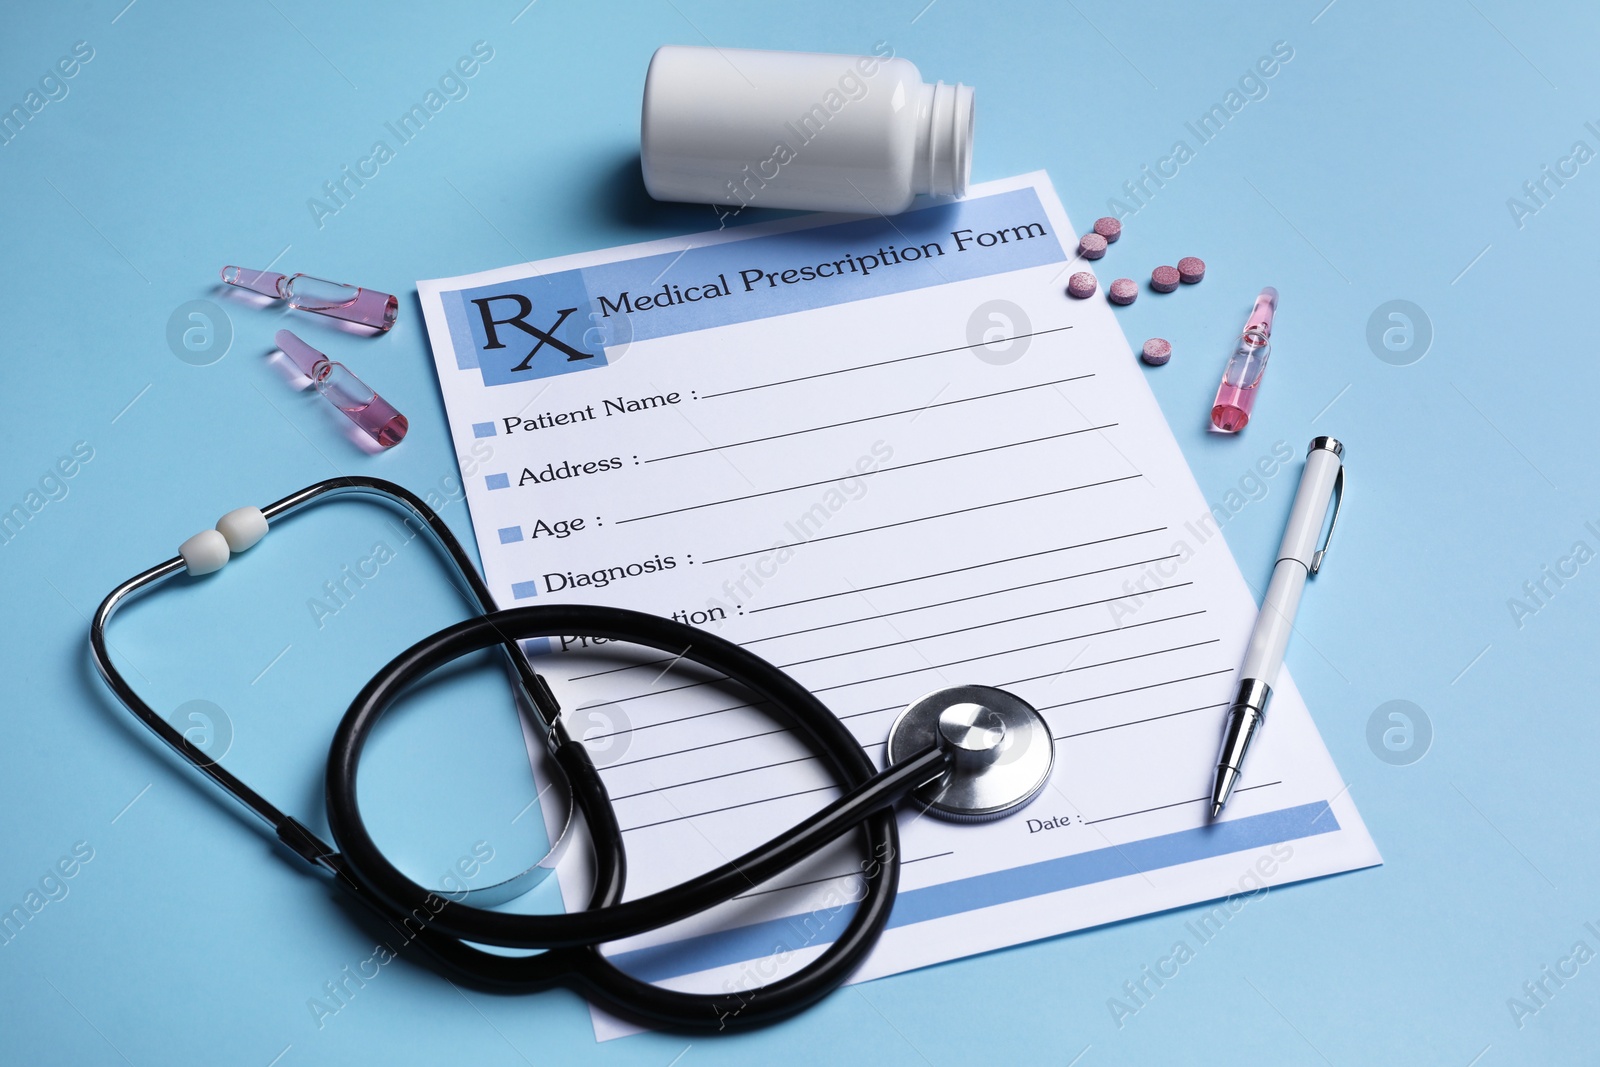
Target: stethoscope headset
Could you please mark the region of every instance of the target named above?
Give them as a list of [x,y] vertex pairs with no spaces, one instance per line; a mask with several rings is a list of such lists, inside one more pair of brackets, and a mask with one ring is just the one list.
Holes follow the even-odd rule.
[[[1011,813],[1034,799],[1048,778],[1055,752],[1040,714],[1008,691],[966,685],[931,693],[903,711],[890,731],[885,770],[877,772],[852,734],[824,704],[776,666],[715,634],[665,618],[620,608],[570,604],[499,609],[457,539],[424,500],[393,483],[364,477],[341,477],[317,483],[263,508],[241,508],[185,543],[179,555],[137,575],[109,593],[92,619],[90,639],[95,666],[120,701],[159,738],[271,828],[282,843],[433,959],[444,973],[475,986],[518,992],[567,985],[615,1014],[652,1027],[711,1032],[764,1025],[804,1010],[844,982],[873,948],[888,922],[898,888],[900,844],[893,804],[908,796],[927,813],[974,822]],[[107,651],[106,626],[121,606],[179,575],[209,573],[261,540],[268,527],[316,503],[347,496],[370,496],[415,518],[453,568],[464,593],[480,613],[423,638],[389,662],[361,689],[337,726],[324,780],[327,816],[336,849],[235,777],[147,704],[114,665]],[[638,899],[623,901],[628,858],[610,798],[586,746],[567,729],[556,697],[519,648],[520,640],[562,636],[606,639],[650,648],[716,672],[745,687],[775,720],[801,738],[843,794],[781,835],[693,879]],[[407,688],[454,660],[491,647],[502,649],[519,693],[544,733],[548,754],[571,788],[571,811],[581,814],[592,844],[594,883],[587,910],[566,914],[513,914],[489,909],[526,891],[551,871],[570,837],[565,828],[553,836],[549,854],[512,879],[476,889],[449,892],[423,887],[392,864],[373,840],[362,817],[356,786],[363,750],[374,727]],[[599,946],[680,921],[760,884],[852,830],[868,859],[860,868],[863,890],[841,932],[817,957],[790,974],[749,990],[719,994],[686,993],[643,982],[616,967]],[[472,943],[543,952],[533,955],[505,955],[477,949]]]

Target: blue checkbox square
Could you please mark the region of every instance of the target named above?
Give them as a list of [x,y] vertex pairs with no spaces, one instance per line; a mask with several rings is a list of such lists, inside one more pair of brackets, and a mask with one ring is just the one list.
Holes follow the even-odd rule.
[[505,473],[489,474],[485,478],[486,487],[490,490],[496,490],[508,488],[510,484],[509,479],[509,475]]
[[552,646],[549,638],[533,638],[520,642],[520,646],[524,653],[530,657],[548,654],[552,651]]
[[491,437],[496,435],[496,425],[492,422],[481,422],[472,424],[472,430],[475,438],[484,438]]
[[538,596],[538,585],[536,581],[525,581],[512,584],[513,597],[519,600],[532,598]]
[[523,540],[523,534],[521,525],[499,528],[498,533],[499,539],[501,544],[507,544],[519,542]]

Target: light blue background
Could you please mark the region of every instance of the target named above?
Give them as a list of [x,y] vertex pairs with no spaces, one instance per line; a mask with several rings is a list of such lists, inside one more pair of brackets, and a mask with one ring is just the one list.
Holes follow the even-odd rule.
[[[1599,564],[1588,564],[1519,628],[1506,604],[1600,520],[1594,457],[1594,239],[1600,213],[1600,163],[1590,163],[1519,229],[1505,203],[1600,119],[1600,12],[1592,6],[1477,1],[1196,4],[734,3],[332,5],[280,0],[231,6],[117,1],[7,7],[0,36],[0,101],[9,107],[80,39],[96,56],[0,155],[1,507],[10,508],[79,440],[95,455],[1,552],[0,905],[12,907],[77,840],[96,856],[0,955],[6,1061],[112,1063],[750,1063],[1521,1063],[1594,1062],[1600,1030],[1600,962],[1589,963],[1519,1030],[1505,1003],[1600,921],[1596,802]],[[377,474],[448,498],[446,519],[470,537],[412,281],[715,226],[710,209],[649,204],[635,175],[637,104],[647,58],[660,43],[867,51],[882,39],[933,78],[976,84],[980,103],[975,180],[1047,167],[1081,227],[1281,39],[1295,58],[1132,219],[1104,266],[1134,276],[1190,253],[1211,265],[1204,285],[1118,311],[1131,341],[1168,336],[1178,354],[1150,379],[1208,498],[1219,500],[1275,442],[1332,432],[1350,442],[1350,504],[1290,655],[1293,670],[1387,862],[1381,869],[1276,891],[1252,903],[1119,1030],[1105,1002],[1182,937],[1189,912],[1165,914],[851,988],[783,1027],[730,1039],[643,1036],[597,1048],[577,997],[462,994],[425,969],[393,963],[318,1030],[305,1003],[374,943],[336,900],[134,731],[86,665],[86,617],[109,588],[236,504],[264,502],[336,471]],[[164,711],[198,698],[221,705],[235,733],[229,763],[292,811],[317,822],[320,764],[333,721],[362,679],[398,648],[460,612],[424,550],[406,546],[318,630],[305,603],[392,533],[378,511],[351,504],[286,527],[266,560],[128,614],[112,635],[135,680]],[[506,817],[525,802],[517,741],[488,677],[451,681],[470,700],[426,702],[379,737],[369,784],[382,837],[419,871],[440,870],[482,836],[505,868],[530,848]],[[412,418],[411,437],[389,455],[362,455],[317,398],[295,393],[264,357],[280,325],[340,356]],[[400,293],[400,324],[378,341],[218,294],[221,265],[264,266],[277,264]],[[1263,283],[1283,291],[1276,356],[1255,423],[1236,440],[1204,433],[1204,415],[1230,336]],[[495,59],[320,230],[305,205],[481,38]],[[1226,536],[1253,584],[1264,580],[1290,494],[1286,476],[1227,523]],[[1368,348],[1367,318],[1392,298],[1422,306],[1435,336],[1422,361],[1393,367]],[[224,359],[194,367],[167,347],[168,315],[195,298],[223,307],[235,335]],[[1424,759],[1392,767],[1367,745],[1368,716],[1397,698],[1420,706],[1434,731]]]

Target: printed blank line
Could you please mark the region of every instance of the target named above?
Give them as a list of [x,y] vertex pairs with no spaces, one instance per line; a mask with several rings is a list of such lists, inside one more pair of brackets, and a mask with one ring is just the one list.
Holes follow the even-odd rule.
[[663,669],[652,679],[650,684],[653,686],[663,677],[692,650],[693,644],[691,643],[671,658]]
[[1190,649],[1218,643],[1221,638],[1213,638],[1180,645],[1078,666],[1070,666],[1061,670],[1017,680],[1008,684],[1018,684],[1022,682],[1042,680],[1048,678],[1057,678],[1063,675],[1097,667],[1112,665],[1162,654]]
[[[813,691],[818,693],[935,670],[969,663],[985,661],[1016,653],[1129,630],[1206,614],[1202,609],[1173,616],[1156,619],[1123,627],[1116,627],[1012,648],[937,664],[930,664],[915,669],[818,688]],[[1090,667],[1105,666],[1122,660],[1111,660],[1041,675],[1006,683],[1010,685],[1025,681],[1051,677]],[[1211,640],[1203,643],[1213,643],[1216,639]]]
[[[1006,682],[1002,688],[1008,687],[1028,681],[1035,681],[1045,678],[1051,678],[1066,674],[1089,669],[1122,663],[1216,643],[1221,639],[1214,638],[1203,641],[1156,650],[1078,666],[1072,666],[1059,671]],[[893,706],[840,716],[841,721],[878,714],[887,711],[898,710],[904,705],[893,705]],[[1084,698],[1084,700],[1092,700],[1137,690],[1125,690],[1096,697]],[[1082,736],[1076,733],[1052,738],[1053,741],[1059,741],[1069,737]],[[1052,708],[1067,706],[1063,704],[1049,706],[1037,710],[1048,710]],[[1170,717],[1165,715],[1154,717],[1156,719]],[[1157,685],[1174,684],[1173,682],[1165,682]],[[1189,678],[1174,680],[1177,681],[1191,680]],[[1112,729],[1118,727],[1105,727],[1100,729]],[[1120,725],[1133,725],[1137,723],[1117,724]],[[1155,721],[1151,720],[1138,720],[1138,722]],[[1153,685],[1139,688],[1153,688]],[[1173,714],[1186,714],[1187,711]],[[1100,731],[1085,731],[1091,733]],[[1075,701],[1071,703],[1083,702]]]
[[154,783],[148,784],[114,816],[110,823],[114,825],[139,799],[145,795]]
[[[790,732],[785,726],[751,734],[705,743],[611,764],[602,769],[606,771],[677,755],[683,755],[736,743]],[[1219,670],[1111,692],[1038,708],[1041,712],[1164,686],[1229,673],[1232,668]],[[905,705],[898,704],[839,716],[841,720],[849,720],[901,709]],[[734,710],[757,705],[739,705],[735,708],[718,709],[719,711]],[[1018,683],[1012,681],[1001,683],[1002,689]],[[1076,735],[1063,735],[1055,740]]]
[[115,25],[119,19],[139,1],[137,0],[130,0],[118,13],[111,21],[111,25]]
[[[934,407],[945,405],[935,403],[942,394],[953,385],[953,381],[948,381],[941,385],[922,407],[918,408],[909,421],[914,422],[924,412]],[[1023,389],[1033,387],[1019,387]],[[955,403],[960,401],[951,401]]]
[[267,1067],[273,1067],[293,1048],[292,1043],[285,1046],[285,1048],[267,1064]]
[[1329,10],[1339,1],[1337,0],[1329,0],[1329,2],[1319,11],[1317,15],[1312,18],[1311,23],[1313,25]]
[[[1088,821],[1083,825],[1094,825],[1106,822],[1195,803],[1209,802],[1211,798],[1207,796],[1200,798],[1180,801],[1116,815],[1108,816]],[[1234,794],[1281,785],[1282,780],[1252,786],[1235,789]]]
[[[990,561],[873,585],[856,587],[836,592],[750,609],[748,615],[856,593],[862,593],[927,579],[944,576],[1074,549],[1092,546],[1166,530],[1165,526],[1119,535]],[[1098,572],[1083,572],[1087,574]]]
[[[744,647],[772,640],[807,634],[949,605],[1025,589],[1037,588],[1046,585],[1176,558],[1177,554],[1168,555],[1036,581],[921,605],[779,633],[742,641]],[[659,657],[570,677],[568,681],[573,682],[676,661],[674,657]],[[1087,606],[1091,604],[1108,602],[1103,600],[1089,602],[1075,606]],[[864,587],[846,592],[858,592],[879,587]],[[1124,594],[1113,599],[1120,599],[1143,594]],[[906,579],[901,582],[920,580],[921,579]],[[833,596],[843,594],[827,594]]]
[[737,803],[690,814],[686,814],[626,828],[621,831],[625,833],[703,816],[810,794],[823,791],[837,791],[837,785],[826,785],[771,797]]
[[[639,725],[631,725],[625,728],[607,733],[589,735],[586,740],[603,740],[616,736],[636,734],[657,727],[695,720],[731,711],[757,707],[765,701],[741,703],[656,722]],[[655,695],[659,692],[670,692],[675,690],[664,690],[655,692],[649,692],[619,699],[626,700]],[[608,702],[617,704],[620,700]]]
[[611,799],[615,802],[658,793],[762,770],[769,770],[777,767],[815,760],[817,756],[807,755],[771,763],[756,765],[722,773],[642,790],[632,793],[613,795]]
[[[1058,644],[1135,629],[1204,614],[1203,609],[1174,616],[1151,620],[1122,627],[1114,627],[987,653],[938,664],[929,664],[909,670],[867,678],[854,680],[814,689],[813,693],[820,693],[973,662],[981,661]],[[617,704],[699,687],[716,682],[722,679],[709,679],[661,689],[654,689],[608,700],[607,704]],[[633,730],[641,730],[679,720],[665,720],[661,722],[632,727]],[[598,738],[610,735],[593,735]],[[720,710],[735,710],[734,707]],[[735,707],[745,707],[751,705],[739,705]],[[689,718],[702,717],[698,714]],[[791,666],[782,663],[780,667]]]
[[[1035,707],[1039,711],[1054,710],[1083,703],[1146,690],[1189,681],[1202,679],[1232,672],[1233,668],[1225,668],[1208,672],[1159,682],[1094,696],[1081,698],[1056,704]],[[1002,683],[1002,688],[1015,684],[1016,682]]]
[[1059,741],[1125,728],[1208,710],[1212,710],[1229,706],[1228,702],[1224,701],[1203,706],[1129,721],[1053,737],[1052,740]]
[[[1042,587],[1051,584],[1177,558],[1178,554],[1173,554],[1040,580],[931,603],[785,632],[742,642],[745,647],[771,640],[821,631],[959,603],[963,603],[1009,592]],[[1072,607],[1089,606],[1156,592],[1164,588],[1180,588],[1194,583],[1187,582],[1177,585],[1148,590],[1142,593],[1127,593],[1115,597],[1081,603]]]
[[901,704],[896,704],[867,711],[857,712],[838,716],[842,721],[869,716],[891,711],[898,711],[903,709],[907,705]]
[[1056,328],[1015,335],[1010,337],[976,342],[951,348],[853,366],[782,380],[709,394],[700,394],[702,400],[794,383],[844,373],[961,351],[965,351],[975,347],[997,344],[1060,332],[1074,328],[1070,326]]
[[[966,457],[1069,437],[1093,431],[1109,429],[1119,424],[1114,423],[1097,426],[1092,426],[1045,436],[1006,443],[864,472],[855,476],[861,479]],[[784,493],[796,490],[832,484],[843,480],[836,476],[819,480],[666,510],[661,512],[617,520],[618,525],[677,514]]]
[[669,751],[631,760],[614,763],[600,769],[611,770],[677,755],[682,755],[707,749],[782,733],[792,732],[786,727],[780,727],[753,734],[696,745],[683,749]]
[[[1000,656],[1081,639],[1085,636],[1095,636],[1114,631],[1101,631],[1097,633],[1044,642],[1038,644],[1000,651],[940,664],[929,664],[925,666],[892,674],[851,681],[832,686],[818,688],[813,691],[818,693],[905,676],[962,664],[996,658]],[[1221,639],[1213,638],[1207,640],[1180,645],[1078,666],[1070,666],[1064,669],[1008,682],[1004,686],[1011,686],[1023,682],[1055,677],[1084,670],[1117,664],[1216,643]],[[608,734],[594,735],[593,739],[598,740],[626,733],[637,733],[649,729],[691,721],[727,712],[758,707],[765,701],[744,703],[659,721],[612,732]],[[1142,626],[1203,614],[1203,610],[1165,619],[1153,620],[1147,623],[1135,624]],[[860,717],[891,709],[885,708],[876,711],[840,716],[841,720]],[[647,696],[655,694],[647,693],[636,696]],[[1058,707],[1067,705],[1054,705]]]
[[[1136,596],[1146,596],[1161,591],[1182,588],[1192,585],[1192,581],[1171,586],[1158,588],[1141,593],[1122,594],[1118,596],[1058,607],[953,629],[915,636],[871,646],[855,647],[836,652],[795,661],[791,661],[777,665],[784,669],[865,652],[878,651],[884,649],[988,628],[1014,622],[1037,618],[1090,606],[1108,603]],[[853,620],[833,625],[844,625],[873,620],[905,612],[889,612],[882,615]],[[1002,652],[989,654],[996,656],[1039,646],[1024,646],[1016,649],[1007,649]],[[689,684],[679,688],[688,688],[709,683],[704,681]],[[1060,643],[1053,640],[1044,644]],[[1190,614],[1199,614],[1204,612],[1196,612]],[[905,609],[908,611],[921,609]]]
[[1149,626],[1204,614],[1204,609],[1164,618],[1072,636],[965,658],[938,664],[931,664],[915,669],[819,688],[813,691],[819,693],[938,669],[997,658],[1003,656],[1097,636]]
[[[930,640],[1060,613],[1083,608],[1190,586],[1192,581],[1170,586],[1160,587],[1141,593],[1129,593],[1107,598],[1047,609],[992,621],[898,640],[870,646],[854,647],[837,652],[785,663],[779,666],[785,669],[807,664],[864,652],[877,651],[925,640]],[[869,618],[851,622],[873,621]]]
[[884,530],[931,520],[1029,501],[1140,478],[1142,474],[1137,473],[1105,480],[952,510],[843,533],[814,538],[792,544],[770,546],[700,561],[704,564],[719,562],[744,556],[776,551],[782,548],[792,548],[802,544],[807,545]]
[[885,418],[909,414],[915,415],[930,409],[946,407],[1044,387],[1050,387],[1094,377],[1092,373],[1068,378],[937,403],[929,403],[918,407],[887,412],[735,442],[666,455],[645,460],[644,463],[653,463],[755,444]]

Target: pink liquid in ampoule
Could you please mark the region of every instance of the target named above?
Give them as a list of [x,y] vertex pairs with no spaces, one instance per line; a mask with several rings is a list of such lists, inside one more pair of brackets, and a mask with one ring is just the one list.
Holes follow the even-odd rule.
[[301,274],[288,278],[281,288],[285,299],[294,309],[312,312],[371,327],[382,333],[391,328],[396,318],[398,302],[392,295],[356,286],[333,282]]
[[309,378],[317,391],[383,448],[391,447],[405,438],[409,421],[387,401],[339,362],[333,361],[288,330],[281,330],[274,336],[279,348],[289,360]]
[[1238,344],[1227,365],[1211,411],[1212,426],[1221,431],[1231,433],[1240,431],[1248,424],[1270,354],[1270,335],[1278,297],[1277,289],[1268,286],[1259,294]]
[[1249,421],[1259,384],[1246,387],[1233,385],[1224,380],[1218,391],[1211,414],[1212,423],[1219,430],[1232,433],[1243,429]]
[[389,403],[338,362],[324,361],[313,381],[317,390],[382,447],[387,448],[399,443],[407,433],[409,421]]
[[268,271],[258,271],[231,265],[222,268],[221,277],[225,283],[288,302],[291,307],[370,327],[381,333],[390,329],[396,319],[398,303],[394,295],[298,273],[290,276]]

